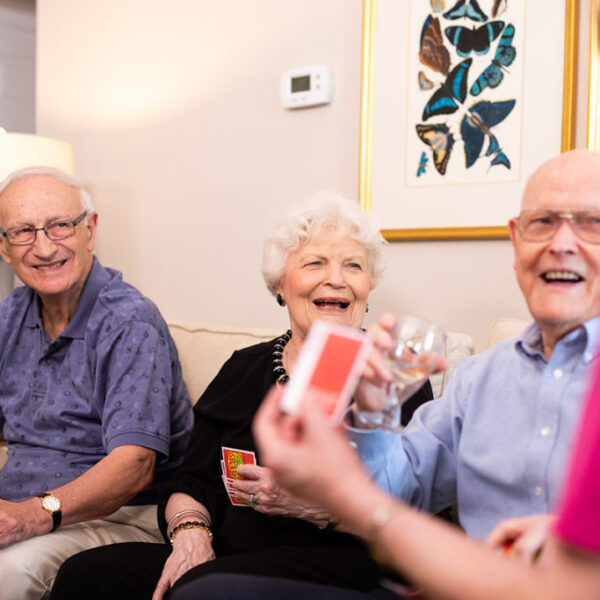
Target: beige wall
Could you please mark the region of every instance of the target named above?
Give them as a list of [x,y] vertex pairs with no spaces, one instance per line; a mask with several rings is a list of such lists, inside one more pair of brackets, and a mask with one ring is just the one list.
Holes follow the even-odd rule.
[[[203,0],[38,0],[37,132],[66,139],[74,145],[77,170],[94,195],[101,218],[97,254],[104,263],[122,270],[126,278],[155,300],[167,318],[201,320],[230,325],[286,326],[285,315],[265,290],[259,272],[261,242],[286,203],[303,193],[323,188],[338,189],[356,198],[357,186],[361,24],[361,0],[222,0],[218,2]],[[499,316],[525,317],[527,312],[513,277],[510,243],[502,241],[476,242],[397,243],[389,246],[389,268],[384,283],[372,294],[370,319],[387,310],[425,314],[450,330],[467,331],[482,348],[489,325]],[[335,73],[335,96],[332,105],[304,111],[284,111],[278,103],[278,81],[282,70],[306,64],[328,64]]]

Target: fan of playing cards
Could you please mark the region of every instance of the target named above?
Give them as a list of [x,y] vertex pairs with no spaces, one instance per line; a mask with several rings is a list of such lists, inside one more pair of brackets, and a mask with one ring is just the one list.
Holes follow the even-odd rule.
[[222,455],[223,457],[221,461],[222,477],[227,493],[232,504],[238,506],[251,506],[250,502],[236,496],[236,490],[230,485],[237,479],[245,479],[237,471],[238,467],[243,464],[256,464],[256,457],[254,452],[240,449],[222,447]]

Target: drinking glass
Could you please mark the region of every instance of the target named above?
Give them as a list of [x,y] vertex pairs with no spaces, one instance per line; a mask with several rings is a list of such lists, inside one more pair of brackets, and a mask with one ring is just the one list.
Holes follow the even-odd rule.
[[399,316],[393,335],[393,344],[384,356],[393,376],[393,381],[388,385],[386,401],[382,411],[359,411],[357,417],[360,423],[372,428],[380,428],[397,432],[402,431],[401,418],[401,405],[422,386],[439,364],[438,357],[443,357],[445,353],[446,334],[438,325],[414,316]]

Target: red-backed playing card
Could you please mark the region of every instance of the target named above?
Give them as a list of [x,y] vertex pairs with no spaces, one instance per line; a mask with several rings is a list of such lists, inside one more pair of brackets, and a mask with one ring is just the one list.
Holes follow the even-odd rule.
[[367,337],[357,330],[318,320],[312,327],[300,353],[293,375],[285,390],[281,403],[282,410],[294,414],[298,413],[303,402],[316,402],[322,407],[325,413],[335,420],[341,419],[357,383],[371,346]]
[[245,450],[222,447],[223,461],[223,473],[227,478],[236,479],[243,479],[243,477],[237,473],[238,466],[244,464],[256,464],[255,452]]

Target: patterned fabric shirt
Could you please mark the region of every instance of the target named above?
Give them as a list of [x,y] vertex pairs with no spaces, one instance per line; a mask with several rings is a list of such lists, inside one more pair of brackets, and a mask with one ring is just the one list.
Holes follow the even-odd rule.
[[402,435],[379,431],[351,430],[351,436],[376,481],[391,493],[425,510],[436,512],[457,502],[461,525],[472,535],[484,539],[500,519],[553,511],[585,397],[589,365],[596,363],[600,324],[600,318],[594,318],[561,339],[548,360],[542,353],[540,329],[534,324],[528,327],[519,339],[502,342],[486,352],[466,359],[454,373],[442,397],[420,407]]
[[182,460],[193,422],[191,407],[174,343],[164,320],[155,305],[132,286],[123,281],[120,272],[102,267],[96,259],[84,286],[76,312],[63,333],[53,340],[49,339],[42,325],[39,296],[29,287],[16,288],[0,305],[0,423],[9,446],[7,463],[0,472],[0,498],[16,501],[39,494],[67,483],[79,476],[120,445],[137,445],[156,450],[157,456],[154,484],[129,502],[135,504],[155,503],[157,488]]

